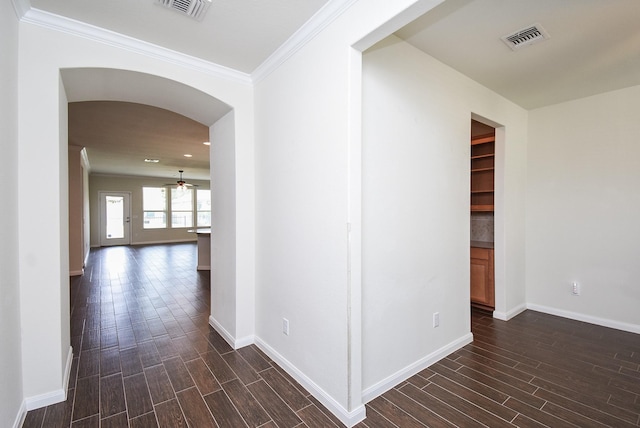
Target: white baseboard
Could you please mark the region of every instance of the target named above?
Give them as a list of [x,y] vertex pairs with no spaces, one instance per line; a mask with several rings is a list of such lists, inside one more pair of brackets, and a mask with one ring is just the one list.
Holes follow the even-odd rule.
[[209,265],[197,265],[196,269],[199,271],[210,271],[211,269]]
[[80,276],[84,274],[84,269],[79,269],[81,270],[71,271],[70,270],[69,275],[72,276]]
[[23,426],[27,413],[26,404],[25,400],[23,400],[18,413],[14,422],[12,428],[20,428]]
[[614,320],[573,312],[551,307],[529,303],[525,306],[531,310],[558,316],[601,326],[638,334],[640,334],[640,325],[636,324],[626,323]]
[[362,401],[366,403],[379,396],[419,372],[435,363],[455,351],[465,346],[473,341],[473,335],[468,333],[458,339],[446,345],[426,356],[393,374],[366,389],[362,393]]
[[232,348],[236,350],[243,347],[250,345],[254,343],[254,336],[248,336],[241,338],[237,339],[231,334],[211,315],[209,318],[209,323],[225,340]]
[[168,244],[177,243],[182,243],[193,242],[193,243],[197,242],[196,238],[192,238],[194,239],[176,239],[170,240],[148,241],[137,241],[135,242],[133,241],[129,244],[133,246],[144,245]]
[[505,321],[507,321],[513,318],[527,309],[527,306],[524,304],[522,304],[506,312],[494,311],[493,313],[493,317],[500,320]]
[[31,397],[26,397],[24,401],[24,405],[27,411],[44,407],[65,401],[67,398],[67,393],[73,357],[73,351],[71,346],[69,349],[61,388],[46,393]]
[[332,397],[291,363],[261,339],[256,336],[255,341],[256,345],[298,382],[339,419],[342,423],[348,427],[352,427],[365,419],[365,405],[359,405],[356,409],[349,411],[344,408]]

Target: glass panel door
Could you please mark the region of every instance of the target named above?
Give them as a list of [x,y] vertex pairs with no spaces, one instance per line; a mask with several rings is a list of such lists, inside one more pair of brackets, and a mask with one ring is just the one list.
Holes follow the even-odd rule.
[[118,245],[130,245],[130,194],[126,192],[99,192],[100,196],[101,212],[101,238],[100,240],[101,246]]

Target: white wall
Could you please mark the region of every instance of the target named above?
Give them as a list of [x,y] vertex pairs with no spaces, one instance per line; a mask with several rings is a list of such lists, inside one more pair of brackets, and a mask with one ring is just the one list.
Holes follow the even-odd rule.
[[[244,338],[238,334],[238,324],[241,320],[236,316],[237,310],[237,291],[235,287],[225,287],[224,284],[236,284],[236,192],[234,126],[234,112],[232,111],[210,127],[210,139],[211,143],[210,160],[212,175],[212,199],[211,280],[211,303],[212,311],[211,324],[232,344],[237,348],[237,341]],[[253,334],[252,328],[249,334]]]
[[[640,290],[638,286],[640,243],[640,145],[637,140],[640,133],[640,86],[638,86],[531,111],[528,155],[527,230],[527,297],[530,307],[640,333]],[[581,288],[581,296],[571,296],[572,281],[577,281]]]
[[[470,125],[472,114],[480,115],[503,125],[511,137],[504,141],[509,150],[504,164],[515,162],[503,179],[520,192],[525,170],[518,171],[525,148],[526,112],[520,108],[395,37],[391,37],[367,51],[363,57],[363,157],[362,225],[363,283],[362,289],[363,325],[363,386],[366,398],[372,398],[407,375],[424,367],[470,340],[469,267],[470,216],[469,207],[469,175]],[[513,304],[524,305],[524,269],[512,274],[517,280],[506,284],[503,293],[512,296]],[[516,258],[523,258],[524,243],[519,230],[524,228],[524,218],[520,217],[506,231],[506,235],[518,235],[509,249]],[[500,202],[496,209],[512,215],[505,203],[513,196],[500,188]],[[439,311],[440,327],[432,327],[432,315]],[[524,208],[514,203],[516,213]]]
[[[235,159],[244,173],[243,180],[236,184],[237,194],[236,224],[244,230],[253,230],[253,140],[252,93],[250,85],[205,73],[198,69],[179,65],[179,61],[168,61],[142,54],[138,50],[118,48],[117,43],[107,44],[23,22],[19,24],[20,34],[19,125],[17,177],[25,188],[38,189],[38,199],[23,191],[18,197],[20,223],[19,268],[23,341],[22,345],[24,394],[32,405],[41,405],[60,400],[59,392],[66,389],[63,356],[69,349],[69,325],[63,321],[68,315],[68,220],[65,216],[67,201],[67,141],[65,135],[67,98],[60,82],[60,70],[65,68],[88,67],[122,69],[146,73],[184,83],[221,100],[236,109],[236,120],[240,131],[236,132],[236,146],[240,155]],[[237,262],[237,270],[253,273],[253,238],[249,233],[237,246],[243,258]],[[243,277],[244,283],[234,285],[242,289],[253,286]],[[42,215],[44,206],[48,215]],[[52,356],[43,360],[42,355]]]
[[[18,192],[8,191],[3,196],[2,208],[0,213],[0,287],[2,294],[0,301],[0,385],[0,426],[18,426],[23,397],[20,329],[20,308],[18,258],[17,254],[18,242]],[[18,173],[18,152],[17,148],[18,132],[17,120],[18,98],[18,21],[11,2],[1,2],[0,9],[0,73],[3,77],[0,81],[0,149],[2,153],[0,160],[0,178],[2,182],[13,182]]]
[[[361,336],[359,308],[366,303],[360,299],[359,272],[349,272],[349,266],[368,250],[363,233],[362,251],[357,235],[361,226],[359,217],[353,215],[362,196],[355,171],[359,168],[359,120],[361,101],[358,96],[361,76],[351,45],[365,46],[367,41],[402,23],[394,18],[417,6],[425,10],[439,2],[415,1],[380,2],[363,0],[356,3],[276,70],[256,84],[256,332],[258,343],[280,362],[319,397],[327,399],[323,403],[346,419],[357,419],[362,403],[361,376],[364,370],[362,358],[377,358],[360,354]],[[525,112],[494,96],[490,101],[465,103],[463,139],[468,146],[471,111],[499,112],[505,123],[514,124],[514,132],[526,138],[524,128]],[[461,190],[453,205],[460,206],[467,200],[466,214],[458,214],[455,221],[466,229],[466,248],[456,240],[450,246],[460,249],[460,254],[448,254],[448,267],[459,267],[464,260],[464,270],[468,272],[468,195]],[[413,347],[407,354],[398,349],[382,351],[394,362],[380,370],[395,370],[416,359]],[[441,343],[449,343],[461,335],[464,316],[454,329],[444,334]],[[522,279],[514,289],[519,304],[524,304],[524,273],[518,272]],[[448,156],[459,165],[468,164],[462,157],[466,148]],[[283,317],[290,321],[290,335],[282,333]],[[523,249],[513,247],[515,257],[523,257]],[[458,182],[464,182],[463,173],[453,172]],[[462,302],[462,291],[457,291],[454,300]],[[348,221],[356,232],[348,235]],[[415,313],[417,302],[406,311]],[[368,367],[369,374],[375,372],[377,367]],[[423,345],[420,356],[428,352]],[[382,242],[391,244],[391,236]]]

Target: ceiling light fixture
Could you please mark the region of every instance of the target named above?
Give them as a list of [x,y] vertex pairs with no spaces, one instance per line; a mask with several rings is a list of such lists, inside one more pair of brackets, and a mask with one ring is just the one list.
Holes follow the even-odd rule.
[[150,163],[159,163],[159,159],[155,159],[147,158],[143,160],[145,161],[143,162]]
[[182,156],[189,158],[190,158],[194,155],[190,154],[185,154]]
[[205,145],[210,146],[211,144],[211,142],[207,141],[202,143]]

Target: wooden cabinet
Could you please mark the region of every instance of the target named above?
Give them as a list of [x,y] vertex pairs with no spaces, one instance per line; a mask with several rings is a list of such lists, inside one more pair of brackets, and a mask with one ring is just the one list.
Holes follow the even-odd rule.
[[495,136],[492,134],[471,139],[471,211],[482,211],[487,212],[494,211],[494,180],[495,158]]
[[470,292],[471,301],[472,305],[487,310],[494,310],[495,306],[494,287],[494,250],[490,248],[471,247],[470,270],[471,283]]

